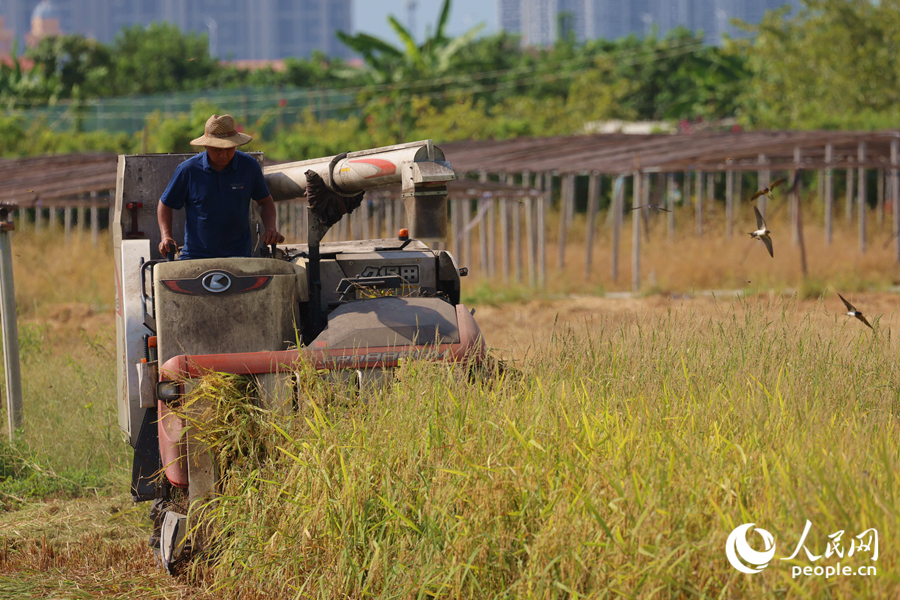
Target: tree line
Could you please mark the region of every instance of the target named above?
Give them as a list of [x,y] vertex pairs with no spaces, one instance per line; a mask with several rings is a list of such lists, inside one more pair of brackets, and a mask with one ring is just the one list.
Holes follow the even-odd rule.
[[284,69],[243,70],[209,56],[206,34],[183,32],[168,23],[124,28],[110,46],[74,34],[48,38],[24,53],[34,67],[26,71],[14,54],[0,69],[0,101],[8,108],[0,126],[0,154],[63,151],[66,144],[81,144],[83,148],[129,152],[138,144],[152,151],[185,151],[200,118],[211,110],[234,112],[235,108],[199,102],[192,111],[174,120],[151,114],[147,132],[135,137],[122,134],[77,134],[61,141],[16,113],[17,108],[111,97],[261,86],[347,90],[356,100],[338,118],[323,120],[309,112],[291,126],[272,128],[278,107],[269,115],[244,127],[258,133],[258,145],[277,157],[296,158],[426,137],[442,140],[502,138],[583,133],[586,123],[615,119],[693,123],[731,118],[745,128],[895,128],[900,69],[894,60],[900,32],[900,0],[806,0],[798,14],[769,10],[758,25],[741,24],[749,36],[714,46],[704,44],[702,34],[678,28],[664,35],[578,42],[565,38],[548,48],[521,47],[518,37],[503,33],[479,37],[480,26],[454,38],[444,32],[451,6],[447,0],[431,33],[420,43],[394,17],[388,17],[399,44],[364,34],[337,34],[363,61],[362,68],[322,55],[284,60]]

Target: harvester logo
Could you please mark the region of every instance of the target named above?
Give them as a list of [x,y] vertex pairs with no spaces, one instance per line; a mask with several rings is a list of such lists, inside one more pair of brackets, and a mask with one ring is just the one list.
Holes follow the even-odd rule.
[[[759,572],[764,569],[773,558],[775,553],[774,537],[767,531],[759,528],[754,528],[754,523],[746,523],[733,530],[727,539],[726,546],[726,556],[733,567],[739,571],[750,574]],[[752,527],[763,539],[765,547],[763,551],[758,551],[751,548],[747,541],[747,533]],[[745,563],[751,565],[746,567]]]
[[212,272],[203,277],[202,282],[203,288],[210,292],[217,293],[225,292],[231,285],[231,279],[227,274],[220,272]]

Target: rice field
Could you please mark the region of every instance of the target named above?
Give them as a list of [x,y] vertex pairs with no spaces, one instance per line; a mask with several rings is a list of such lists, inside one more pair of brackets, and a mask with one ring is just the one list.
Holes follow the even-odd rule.
[[[88,307],[91,314],[61,320],[58,300],[46,301],[26,269],[22,287],[35,342],[22,348],[32,385],[26,390],[26,442],[34,465],[71,479],[71,470],[90,463],[90,473],[110,473],[105,486],[83,483],[74,494],[92,502],[73,514],[72,501],[9,502],[0,522],[0,592],[9,597],[129,597],[138,589],[143,597],[347,598],[671,598],[895,597],[900,589],[897,499],[900,493],[898,444],[900,400],[896,295],[852,290],[849,298],[870,317],[874,331],[847,317],[832,287],[806,300],[759,283],[733,296],[691,292],[623,298],[542,296],[510,302],[486,294],[475,298],[476,317],[505,368],[477,376],[431,363],[406,363],[393,386],[361,401],[312,381],[304,392],[304,410],[284,418],[248,403],[239,383],[221,390],[209,426],[223,461],[229,464],[222,495],[205,513],[218,537],[215,551],[197,560],[176,579],[159,576],[146,549],[145,504],[134,508],[116,485],[127,486],[128,454],[115,429],[111,322],[103,284],[112,290],[111,258],[98,248],[94,260],[97,292],[68,303],[71,314]],[[761,573],[745,574],[730,565],[725,549],[732,530],[749,522],[772,535],[775,553]],[[747,532],[747,544],[759,553],[767,549],[763,534]],[[855,574],[824,576],[839,564]],[[873,528],[878,533],[877,559],[870,539]],[[96,512],[82,525],[72,516]],[[0,489],[14,495],[11,476]],[[798,548],[807,522],[806,550]]]

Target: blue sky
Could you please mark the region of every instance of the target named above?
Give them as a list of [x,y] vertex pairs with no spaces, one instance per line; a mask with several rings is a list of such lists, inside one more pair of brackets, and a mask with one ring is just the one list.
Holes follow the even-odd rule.
[[[393,44],[399,41],[387,21],[388,15],[392,15],[408,28],[408,22],[406,6],[407,0],[353,0],[353,23],[356,32],[364,32],[384,39]],[[481,35],[497,32],[497,0],[452,0],[447,32],[451,36],[458,35],[484,21],[485,27],[480,31]],[[427,25],[432,30],[437,22],[443,0],[416,0],[414,36],[419,43],[423,40]]]

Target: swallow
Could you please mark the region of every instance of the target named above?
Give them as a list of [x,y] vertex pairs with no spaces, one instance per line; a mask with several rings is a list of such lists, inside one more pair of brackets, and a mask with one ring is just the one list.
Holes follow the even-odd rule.
[[848,311],[845,315],[855,317],[861,321],[867,326],[872,329],[874,329],[870,323],[866,319],[860,311],[858,310],[849,302],[842,296],[838,292],[838,295],[845,305]]
[[672,211],[661,206],[653,204],[647,204],[643,205],[629,208],[628,211],[636,210],[638,209],[647,208],[659,210],[667,212],[671,212]]
[[754,209],[756,216],[757,226],[757,230],[749,233],[751,237],[762,241],[765,245],[771,257],[774,257],[772,243],[771,239],[769,235],[771,232],[767,228],[765,221],[758,208],[754,205]]
[[774,198],[772,192],[773,189],[787,180],[786,178],[779,178],[769,186],[767,186],[760,190],[756,192],[750,197],[750,202],[763,195],[774,201]]

